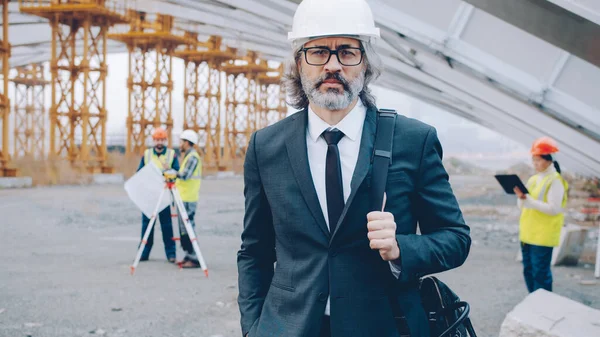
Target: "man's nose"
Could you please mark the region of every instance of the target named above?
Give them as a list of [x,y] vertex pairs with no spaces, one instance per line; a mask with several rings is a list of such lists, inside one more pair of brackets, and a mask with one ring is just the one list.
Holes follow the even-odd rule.
[[342,66],[339,61],[336,54],[332,54],[328,62],[324,66],[324,70],[327,72],[339,72],[342,70]]

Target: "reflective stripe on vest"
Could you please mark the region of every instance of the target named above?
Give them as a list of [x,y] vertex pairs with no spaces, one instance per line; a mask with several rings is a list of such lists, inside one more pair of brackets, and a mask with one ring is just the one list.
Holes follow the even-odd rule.
[[[560,213],[556,215],[550,215],[531,208],[523,208],[520,220],[520,240],[525,243],[541,246],[554,247],[559,245],[561,228],[564,226],[564,213]],[[556,172],[541,179],[536,175],[529,179],[527,186],[531,197],[537,200],[547,203],[547,195],[552,184],[555,180],[559,179],[563,185],[565,191],[561,206],[564,208],[567,202],[567,195],[568,183]]]
[[556,179],[553,179],[552,175],[548,175],[550,176],[544,178],[542,181],[542,187],[540,192],[537,198],[537,200],[544,202],[546,202],[547,198],[547,193],[549,189],[549,187],[553,182]]

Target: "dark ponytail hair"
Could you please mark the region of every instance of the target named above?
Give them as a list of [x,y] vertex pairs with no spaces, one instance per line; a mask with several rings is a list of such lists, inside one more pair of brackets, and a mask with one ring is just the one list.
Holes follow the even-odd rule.
[[559,164],[558,162],[553,160],[553,157],[549,154],[545,155],[541,155],[541,158],[545,159],[545,160],[553,162],[554,166],[556,170],[559,174],[561,173],[561,169]]
[[561,173],[561,169],[559,163],[557,161],[553,161],[554,166],[556,170],[559,174]]

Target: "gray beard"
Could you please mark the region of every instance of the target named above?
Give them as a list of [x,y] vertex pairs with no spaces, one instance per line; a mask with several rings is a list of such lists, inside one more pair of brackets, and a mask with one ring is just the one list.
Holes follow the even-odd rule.
[[[306,94],[310,102],[318,106],[331,111],[334,111],[346,109],[358,96],[363,89],[365,73],[364,70],[361,74],[351,81],[346,81],[344,87],[343,92],[340,93],[339,89],[334,88],[330,88],[323,94],[316,85],[324,79],[326,75],[316,79],[313,81],[306,77],[303,72],[300,73],[303,90]],[[347,87],[350,90],[346,90]]]

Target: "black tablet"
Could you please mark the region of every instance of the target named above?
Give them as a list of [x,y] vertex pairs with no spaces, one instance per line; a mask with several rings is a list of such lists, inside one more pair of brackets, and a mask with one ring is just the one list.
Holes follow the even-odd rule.
[[529,193],[527,189],[518,176],[514,174],[508,175],[495,175],[495,177],[503,188],[507,194],[515,194],[513,190],[517,186],[523,193],[527,194]]

